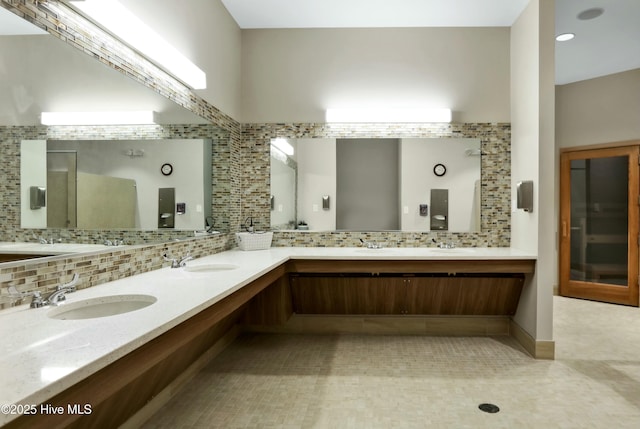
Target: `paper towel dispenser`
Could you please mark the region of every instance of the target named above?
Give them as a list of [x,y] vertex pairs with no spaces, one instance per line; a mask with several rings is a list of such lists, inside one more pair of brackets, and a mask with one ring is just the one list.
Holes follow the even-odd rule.
[[517,202],[517,208],[522,209],[526,212],[532,212],[533,208],[533,181],[527,180],[529,181],[522,181],[518,182],[516,186]]
[[30,209],[34,210],[39,209],[46,206],[46,187],[32,186],[30,188]]

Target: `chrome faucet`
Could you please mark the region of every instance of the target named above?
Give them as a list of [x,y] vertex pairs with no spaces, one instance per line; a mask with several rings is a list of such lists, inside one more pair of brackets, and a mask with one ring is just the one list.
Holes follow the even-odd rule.
[[443,249],[452,249],[456,247],[455,243],[453,242],[447,242],[449,243],[442,242],[438,242],[434,239],[432,237],[432,242],[435,243],[436,243],[436,247]]
[[71,281],[67,283],[57,286],[56,290],[49,294],[46,298],[42,296],[40,292],[36,291],[32,293],[33,297],[30,306],[32,308],[38,308],[49,305],[56,306],[66,300],[66,294],[77,291],[75,285],[78,281],[79,277],[78,273],[74,273]]
[[194,259],[189,253],[184,257],[180,259],[168,257],[166,253],[163,256],[164,260],[168,262],[171,262],[171,268],[178,268],[186,266],[186,262],[190,260]]
[[360,239],[360,242],[369,249],[382,249],[383,247],[382,245],[372,242],[367,241],[362,239]]
[[[42,236],[37,236],[34,234],[33,233],[33,238],[35,238],[41,244],[49,244],[49,243],[46,238],[45,238]],[[53,238],[51,241],[51,244],[53,244]]]
[[105,239],[103,243],[106,246],[115,246],[124,245],[124,240],[122,240],[114,239],[113,241],[108,239]]

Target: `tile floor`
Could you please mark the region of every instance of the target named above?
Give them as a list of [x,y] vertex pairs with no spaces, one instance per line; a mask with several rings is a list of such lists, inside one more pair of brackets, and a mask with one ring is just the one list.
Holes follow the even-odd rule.
[[[334,336],[245,334],[218,356],[169,403],[146,423],[145,428],[478,428],[640,428],[640,309],[554,297],[554,338],[556,342],[556,361],[532,360],[510,337],[480,338],[338,335]],[[499,413],[491,414],[478,410],[480,403],[492,403],[500,407]]]

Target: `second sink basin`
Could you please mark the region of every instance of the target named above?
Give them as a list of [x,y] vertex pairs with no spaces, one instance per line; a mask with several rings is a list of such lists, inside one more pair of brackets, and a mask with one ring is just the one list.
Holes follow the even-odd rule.
[[234,264],[216,263],[210,263],[208,264],[186,265],[183,269],[188,272],[207,273],[234,270],[240,267]]
[[97,318],[112,316],[127,313],[141,309],[151,305],[157,301],[156,297],[149,295],[114,295],[89,299],[61,305],[50,310],[46,315],[50,318],[61,320],[73,320]]

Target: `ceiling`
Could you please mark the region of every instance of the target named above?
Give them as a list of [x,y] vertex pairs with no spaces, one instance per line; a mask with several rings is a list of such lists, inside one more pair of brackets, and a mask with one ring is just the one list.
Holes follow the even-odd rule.
[[[564,84],[634,69],[640,68],[640,0],[556,0],[556,34],[569,32],[575,34],[575,38],[566,42],[556,42],[556,84]],[[592,8],[602,8],[605,12],[597,18],[590,20],[581,20],[577,18],[578,13]]]
[[[241,28],[325,28],[348,27],[406,27],[511,26],[526,6],[530,0],[292,0],[221,0]],[[640,0],[556,0],[556,34],[571,32],[577,34],[573,40],[566,42],[556,42],[556,84],[564,84],[633,69],[640,68]],[[576,17],[581,11],[599,6],[605,10],[601,17],[583,22]]]
[[370,27],[420,27],[495,26],[510,26],[527,4],[529,0],[303,0],[221,0],[241,28],[303,28]]

